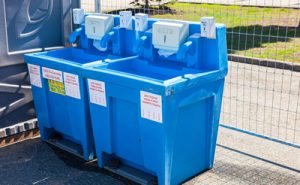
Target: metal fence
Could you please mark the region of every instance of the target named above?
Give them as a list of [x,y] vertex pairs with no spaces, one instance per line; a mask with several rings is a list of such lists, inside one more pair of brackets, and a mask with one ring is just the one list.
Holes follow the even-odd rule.
[[229,57],[229,73],[226,81],[221,119],[222,126],[229,127],[261,136],[266,137],[298,147],[300,146],[300,8],[300,0],[250,0],[246,1],[222,0],[163,0],[159,1],[153,0],[149,0],[149,5],[145,4],[146,0],[84,0],[80,3],[87,12],[92,12],[96,9],[104,13],[118,14],[118,11],[127,9],[133,11],[133,13],[142,12],[148,13],[151,17],[183,20],[200,21],[200,17],[207,16],[214,16],[218,22],[226,24],[227,28],[227,42]]

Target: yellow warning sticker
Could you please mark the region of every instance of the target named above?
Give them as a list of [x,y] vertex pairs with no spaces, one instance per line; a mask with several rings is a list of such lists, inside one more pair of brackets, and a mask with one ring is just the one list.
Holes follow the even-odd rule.
[[63,83],[58,81],[50,80],[48,80],[49,88],[50,92],[56,93],[61,95],[65,95],[65,88]]

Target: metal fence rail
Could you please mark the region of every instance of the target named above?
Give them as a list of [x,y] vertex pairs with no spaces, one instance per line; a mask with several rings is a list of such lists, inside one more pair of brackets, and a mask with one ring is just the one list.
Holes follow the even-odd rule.
[[227,0],[223,1],[219,0],[149,0],[149,6],[145,6],[145,0],[83,0],[81,4],[84,9],[88,12],[94,12],[96,2],[100,3],[101,12],[117,14],[121,10],[128,9],[134,12],[144,12],[150,14],[151,17],[199,21],[202,16],[215,16],[218,22],[226,24],[227,28],[227,42],[229,57],[229,73],[226,81],[221,119],[223,126],[233,128],[266,137],[298,147],[300,147],[300,28],[300,0],[257,0],[239,1]]

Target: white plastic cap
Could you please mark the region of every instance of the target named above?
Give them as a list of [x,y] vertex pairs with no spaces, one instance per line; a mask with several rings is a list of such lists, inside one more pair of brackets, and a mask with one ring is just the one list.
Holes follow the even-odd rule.
[[205,38],[215,39],[216,37],[216,27],[215,18],[213,17],[202,17],[201,20],[201,37],[207,37]]

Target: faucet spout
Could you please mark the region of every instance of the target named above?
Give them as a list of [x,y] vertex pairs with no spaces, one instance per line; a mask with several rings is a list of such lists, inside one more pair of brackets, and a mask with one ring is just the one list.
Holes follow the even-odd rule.
[[70,34],[69,38],[69,42],[73,44],[74,43],[76,42],[78,36],[79,37],[83,32],[83,28],[79,27],[81,28],[78,28]]
[[140,53],[145,45],[146,45],[146,43],[148,39],[148,37],[147,36],[143,36],[141,37],[140,37],[137,44],[135,48],[135,52],[138,53]]
[[115,32],[113,31],[111,31],[105,35],[101,40],[100,45],[102,48],[107,48],[108,43],[113,40],[113,38],[115,34]]
[[193,44],[192,41],[188,41],[186,42],[181,46],[180,47],[178,51],[177,56],[176,56],[178,60],[181,60],[185,58],[187,53],[188,53],[188,52],[192,47]]

